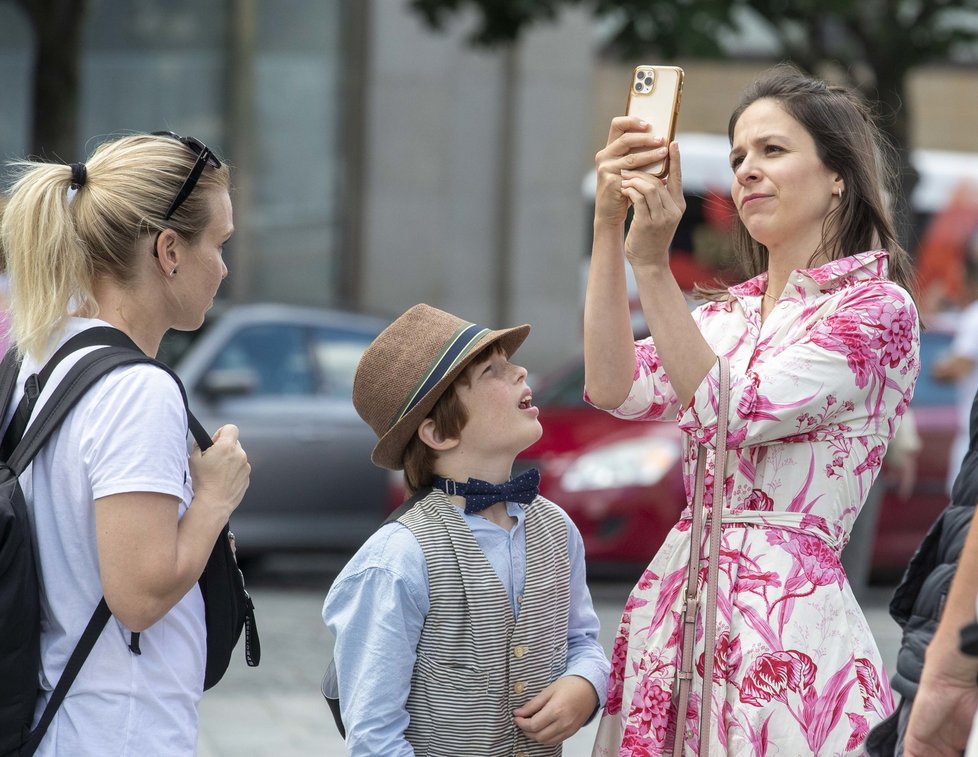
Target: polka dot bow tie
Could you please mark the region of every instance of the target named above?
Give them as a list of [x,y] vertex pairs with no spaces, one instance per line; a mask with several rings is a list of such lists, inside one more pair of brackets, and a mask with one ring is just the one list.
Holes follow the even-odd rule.
[[437,476],[433,480],[432,485],[449,495],[462,496],[466,501],[465,514],[476,514],[500,501],[530,504],[538,494],[540,477],[538,469],[532,468],[502,484],[493,484],[477,479],[470,478],[463,483]]

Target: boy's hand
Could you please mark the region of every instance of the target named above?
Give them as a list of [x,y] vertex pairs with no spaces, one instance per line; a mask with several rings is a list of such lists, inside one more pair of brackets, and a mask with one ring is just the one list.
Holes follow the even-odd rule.
[[572,675],[561,677],[524,705],[514,711],[514,719],[518,727],[524,731],[530,739],[545,745],[557,745],[575,733],[587,720],[597,707],[599,700],[592,684],[585,679],[578,676]]

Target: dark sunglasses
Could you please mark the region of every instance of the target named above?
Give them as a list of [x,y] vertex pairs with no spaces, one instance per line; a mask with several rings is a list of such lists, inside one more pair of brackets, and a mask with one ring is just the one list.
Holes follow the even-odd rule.
[[182,137],[170,131],[151,132],[153,136],[163,136],[175,139],[182,143],[195,154],[197,158],[188,176],[163,216],[163,220],[169,220],[176,211],[193,191],[204,169],[208,165],[216,169],[221,168],[221,163],[211,150],[204,143],[193,137]]

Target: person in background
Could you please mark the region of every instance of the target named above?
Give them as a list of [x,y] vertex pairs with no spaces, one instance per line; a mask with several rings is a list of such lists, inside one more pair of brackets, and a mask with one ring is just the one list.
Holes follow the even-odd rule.
[[[866,741],[867,754],[876,757],[958,757],[966,745],[978,705],[978,658],[962,652],[960,634],[964,627],[975,622],[978,593],[978,531],[973,518],[978,498],[978,393],[971,406],[969,446],[953,486],[950,503],[933,524],[914,555],[891,600],[890,614],[904,631],[891,685],[902,697],[894,713],[871,731]],[[978,745],[972,745],[968,755],[978,755]]]
[[955,335],[949,350],[932,368],[932,375],[937,381],[954,384],[957,398],[958,418],[958,430],[953,442],[948,462],[947,489],[949,495],[969,445],[969,418],[972,401],[978,391],[978,231],[975,232],[964,257],[964,287],[969,303],[960,314],[955,331]]
[[[94,609],[104,595],[112,615],[41,742],[37,756],[190,756],[197,753],[198,702],[203,692],[206,646],[204,603],[197,583],[218,536],[249,485],[250,467],[233,425],[218,429],[213,447],[187,455],[188,419],[180,388],[169,374],[147,363],[116,368],[98,381],[76,405],[21,478],[35,539],[41,589],[41,676],[35,720],[40,715]],[[228,168],[199,140],[168,134],[125,136],[100,145],[84,164],[18,163],[0,231],[11,288],[11,331],[22,360],[17,390],[3,423],[8,427],[26,381],[69,339],[91,328],[112,326],[125,333],[146,355],[154,356],[167,329],[198,329],[227,271],[221,254],[233,230]],[[59,362],[38,402],[39,408],[82,353],[75,351]],[[139,646],[129,647],[138,632]]]
[[325,600],[322,617],[335,638],[334,659],[347,746],[351,757],[445,755],[477,757],[560,755],[562,743],[598,712],[610,666],[598,639],[599,625],[586,583],[583,541],[566,512],[537,493],[539,474],[533,469],[511,480],[514,458],[543,434],[524,369],[510,360],[531,329],[528,325],[492,331],[422,303],[406,311],[376,338],[360,360],[353,389],[354,406],[379,437],[371,459],[382,468],[404,469],[407,487],[417,500],[409,510],[374,533],[338,575]]
[[849,535],[849,540],[841,555],[841,562],[854,595],[861,604],[866,599],[869,587],[876,532],[882,502],[891,478],[899,502],[912,506],[911,498],[916,480],[917,460],[922,445],[912,407],[908,407],[899,426],[890,442],[883,460],[883,469],[874,482]]
[[[722,508],[715,661],[710,690],[712,713],[709,754],[854,754],[871,726],[887,716],[894,706],[876,642],[846,580],[838,557],[910,400],[919,367],[919,328],[908,257],[897,242],[888,204],[881,139],[865,103],[852,92],[781,66],[768,71],[749,86],[727,125],[740,261],[750,279],[720,291],[703,292],[709,301],[691,313],[669,268],[669,243],[684,210],[679,144],[663,144],[637,118],[614,118],[606,147],[598,153],[593,248],[585,311],[585,393],[591,403],[627,420],[677,419],[684,434],[684,472],[689,502],[700,445],[706,447],[706,518]],[[702,555],[703,544],[691,544],[688,508],[630,594],[615,644],[608,700],[596,740],[594,755],[661,755],[670,751],[675,733],[686,755],[697,753],[706,607],[700,603],[693,652],[693,697],[687,712],[675,712],[689,552]],[[730,373],[727,480],[714,481],[720,355],[729,359]],[[625,260],[633,268],[651,337],[633,342],[625,283]],[[669,155],[670,169],[665,181],[639,170]],[[629,209],[635,213],[626,238],[623,226]]]

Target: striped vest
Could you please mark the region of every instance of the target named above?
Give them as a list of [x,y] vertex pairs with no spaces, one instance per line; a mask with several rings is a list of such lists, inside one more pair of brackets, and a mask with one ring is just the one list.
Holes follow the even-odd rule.
[[526,509],[526,582],[515,621],[509,596],[458,509],[440,492],[433,492],[399,519],[419,541],[427,562],[430,608],[422,630],[407,705],[410,722],[404,734],[418,756],[445,757],[559,756],[561,746],[544,746],[527,738],[514,722],[512,713],[564,673],[566,669],[570,566],[567,545],[567,523],[556,505],[539,496]]

